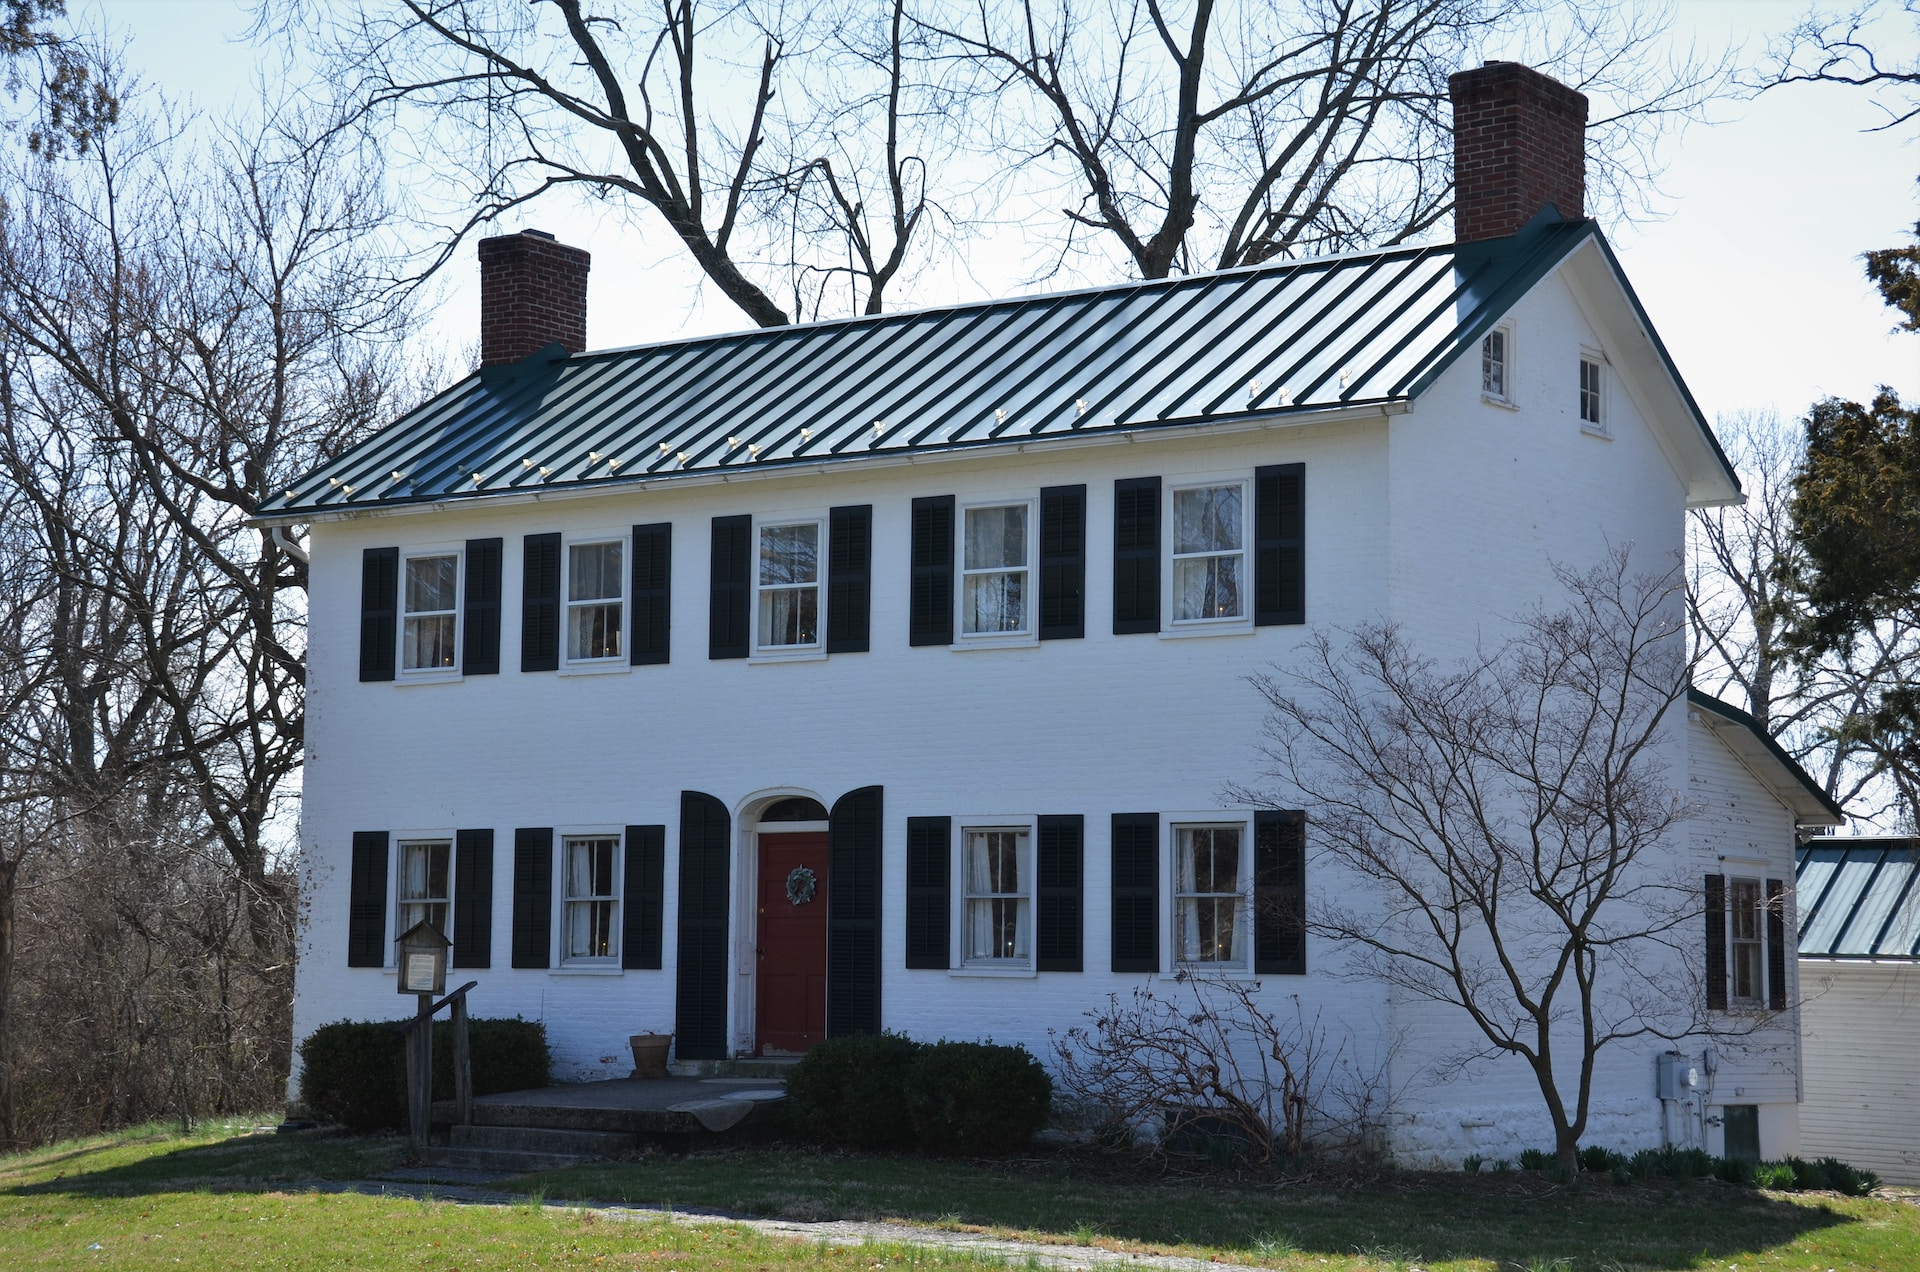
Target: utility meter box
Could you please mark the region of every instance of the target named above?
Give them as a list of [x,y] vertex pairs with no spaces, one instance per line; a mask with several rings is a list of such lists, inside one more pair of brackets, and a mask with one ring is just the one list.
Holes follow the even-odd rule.
[[1657,1057],[1657,1097],[1663,1100],[1680,1100],[1688,1098],[1699,1085],[1699,1072],[1691,1058],[1676,1052],[1666,1052]]

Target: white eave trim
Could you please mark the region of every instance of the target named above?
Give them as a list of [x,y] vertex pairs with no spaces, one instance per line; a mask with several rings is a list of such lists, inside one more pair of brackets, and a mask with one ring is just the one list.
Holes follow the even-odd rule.
[[1345,407],[1239,415],[1208,422],[1125,427],[1089,432],[1024,438],[939,449],[860,454],[815,461],[783,461],[767,466],[695,471],[526,490],[507,490],[383,505],[377,502],[256,514],[248,522],[265,528],[355,519],[443,513],[458,509],[510,506],[635,495],[661,490],[872,471],[934,463],[961,462],[987,456],[1034,451],[1056,451],[1229,435],[1392,417],[1413,412],[1411,400],[1398,399]]

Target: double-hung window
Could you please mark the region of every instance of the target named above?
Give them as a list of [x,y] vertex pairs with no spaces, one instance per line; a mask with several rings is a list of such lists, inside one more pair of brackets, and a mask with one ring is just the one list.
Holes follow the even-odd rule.
[[448,935],[451,843],[445,840],[401,841],[397,892],[399,907],[397,932],[404,932],[418,922],[426,920],[444,935]]
[[1242,481],[1175,488],[1172,494],[1172,608],[1174,624],[1242,622],[1247,616],[1245,586],[1249,576],[1247,567],[1246,486]]
[[564,960],[573,961],[613,960],[618,957],[618,877],[619,838],[612,836],[569,836],[565,840],[563,939]]
[[965,508],[962,550],[961,627],[962,637],[989,637],[1031,634],[1031,506],[1024,503]]
[[1031,964],[1032,886],[1031,834],[1026,827],[968,827],[963,830],[963,863],[965,890],[964,961],[970,965],[1026,966]]
[[454,553],[412,555],[405,558],[401,642],[401,669],[406,672],[451,670],[458,666],[457,639],[459,599],[459,555]]
[[756,588],[758,648],[764,651],[818,648],[821,644],[821,583],[820,564],[821,524],[817,521],[760,525]]
[[1728,879],[1729,941],[1731,984],[1730,1002],[1750,1007],[1759,1007],[1767,997],[1764,979],[1764,912],[1760,880],[1736,877]]
[[624,542],[619,540],[569,544],[567,555],[567,661],[571,664],[620,659],[624,653]]
[[1177,960],[1184,965],[1219,970],[1247,968],[1251,941],[1251,926],[1247,896],[1250,874],[1244,823],[1207,825],[1174,826],[1176,887],[1174,920]]

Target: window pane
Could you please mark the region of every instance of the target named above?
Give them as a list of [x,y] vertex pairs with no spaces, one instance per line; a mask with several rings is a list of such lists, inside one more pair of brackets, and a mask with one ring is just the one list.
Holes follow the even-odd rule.
[[1505,332],[1495,331],[1487,335],[1483,341],[1483,392],[1497,396],[1505,396]]
[[1027,557],[1026,534],[1027,508],[1023,505],[966,509],[964,569],[989,569],[1026,566]]
[[448,614],[431,617],[408,617],[403,621],[402,664],[403,669],[448,668],[455,666],[455,616]]
[[617,542],[569,545],[569,600],[581,600],[622,597],[622,543]]
[[1174,605],[1176,622],[1243,616],[1241,588],[1241,557],[1238,553],[1230,555],[1176,559],[1174,563]]
[[441,556],[409,558],[406,563],[405,610],[409,613],[452,611],[456,607],[458,563],[457,556]]
[[569,636],[568,657],[573,660],[619,657],[621,653],[622,603],[572,605],[569,609]]
[[963,631],[970,634],[1020,632],[1026,630],[1024,595],[1026,571],[970,575],[965,578]]
[[768,589],[760,593],[759,644],[763,647],[806,646],[818,643],[818,587],[807,587]]
[[762,527],[760,543],[760,584],[769,585],[817,582],[818,576],[818,525],[813,523]]
[[1242,486],[1230,485],[1176,491],[1174,495],[1174,553],[1238,550],[1242,545]]

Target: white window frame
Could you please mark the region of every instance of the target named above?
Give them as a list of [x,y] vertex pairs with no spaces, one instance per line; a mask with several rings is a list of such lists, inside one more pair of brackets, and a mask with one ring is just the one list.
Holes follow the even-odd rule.
[[[632,547],[629,532],[604,531],[568,535],[562,542],[561,560],[559,639],[561,652],[560,668],[567,671],[604,671],[630,667],[630,655]],[[574,601],[571,596],[573,548],[620,544],[620,567],[617,573],[619,588],[616,596]],[[572,617],[574,609],[617,602],[620,606],[619,651],[615,654],[584,658],[573,658]]]
[[[1194,634],[1253,630],[1253,482],[1251,473],[1241,471],[1186,477],[1167,482],[1163,505],[1162,592],[1163,613],[1167,616],[1162,634]],[[1178,553],[1177,549],[1176,501],[1181,492],[1236,485],[1241,488],[1241,547],[1236,551],[1240,559],[1240,598],[1242,614],[1231,616],[1180,619],[1177,615],[1178,594],[1177,565],[1180,560],[1231,555],[1225,552]]]
[[[444,922],[436,924],[443,936],[452,937],[454,868],[454,844],[452,835],[417,835],[394,839],[397,851],[393,895],[395,899],[394,922],[394,941],[415,922],[407,917],[409,906],[444,907]],[[446,855],[445,892],[442,896],[406,897],[407,864],[409,849],[444,849]],[[431,919],[431,912],[423,916]]]
[[[1514,384],[1515,364],[1514,324],[1504,323],[1491,328],[1483,337],[1481,349],[1481,398],[1490,403],[1511,408],[1516,405]],[[1487,387],[1486,376],[1489,363],[1487,343],[1497,336],[1501,339],[1502,353],[1500,364],[1502,380],[1501,388],[1497,391]]]
[[[956,976],[1036,977],[1035,955],[1037,911],[1036,873],[1037,859],[1037,818],[1031,814],[956,816],[953,889],[954,907],[952,967]],[[1014,832],[1022,837],[1020,891],[1009,894],[992,894],[1015,898],[1021,907],[1027,951],[1023,957],[974,957],[969,954],[970,939],[969,920],[972,901],[991,899],[989,894],[972,894],[969,889],[968,842],[970,833],[993,832]]]
[[382,966],[387,973],[396,973],[398,969],[396,941],[404,928],[401,924],[402,906],[401,895],[404,878],[405,852],[402,845],[431,842],[443,842],[449,844],[448,899],[448,926],[442,933],[451,939],[452,933],[454,873],[456,830],[450,827],[399,828],[389,832],[389,849],[386,870],[386,920],[388,928],[384,935],[385,944]]
[[[1243,813],[1201,811],[1166,814],[1167,898],[1171,901],[1167,929],[1171,946],[1169,963],[1177,969],[1229,977],[1251,976],[1253,967],[1254,946],[1253,897],[1253,855],[1255,848],[1253,820]],[[1241,845],[1237,885],[1237,921],[1241,926],[1241,951],[1238,961],[1188,960],[1183,957],[1183,901],[1190,897],[1221,897],[1227,893],[1189,893],[1181,891],[1181,832],[1204,829],[1233,829],[1239,832]]]
[[[624,830],[617,827],[555,828],[560,851],[555,854],[557,917],[557,970],[618,971],[621,967],[625,896],[624,861]],[[575,842],[603,839],[611,844],[611,893],[574,895],[570,889],[572,849]],[[573,906],[611,902],[608,934],[609,954],[577,955],[571,953]]]
[[[1767,900],[1763,877],[1730,874],[1726,875],[1727,1001],[1730,1011],[1764,1011],[1768,1002]],[[1753,902],[1748,912],[1754,925],[1751,937],[1740,936],[1742,908],[1735,903],[1738,890],[1749,886],[1753,889]],[[1744,995],[1739,992],[1742,953],[1751,950],[1753,993]]]
[[[1038,603],[1038,501],[1035,495],[972,498],[959,505],[954,548],[954,564],[956,583],[954,590],[954,616],[955,646],[965,648],[1036,644],[1037,640],[1036,614]],[[966,537],[967,515],[974,510],[1023,507],[1026,518],[1026,552],[1023,564],[1017,567],[985,567],[970,571],[966,565]],[[966,583],[968,576],[1010,573],[1017,569],[1024,574],[1023,595],[1023,625],[1019,630],[970,633],[966,631],[967,606]]]
[[[1579,352],[1576,412],[1584,431],[1601,436],[1610,435],[1610,398],[1612,394],[1607,360],[1603,352],[1583,346]],[[1589,391],[1586,385],[1588,365],[1594,368],[1594,386],[1592,390],[1596,419],[1587,416],[1587,399]]]
[[[395,640],[395,666],[398,682],[424,682],[459,678],[463,672],[464,602],[467,573],[463,543],[445,543],[402,548],[400,555]],[[448,612],[443,610],[410,612],[407,607],[408,567],[414,560],[450,557],[455,561],[454,602],[452,612],[452,664],[443,666],[407,667],[407,622],[410,617],[441,616]]]
[[[828,526],[826,516],[809,512],[785,516],[757,516],[754,521],[750,560],[752,586],[751,627],[751,646],[755,660],[772,661],[825,657],[825,641],[829,617],[827,610]],[[816,640],[806,644],[762,644],[760,640],[763,609],[766,592],[791,590],[806,584],[762,584],[761,579],[761,548],[763,534],[768,530],[801,525],[813,525],[816,533],[816,577],[812,585],[816,598]]]

